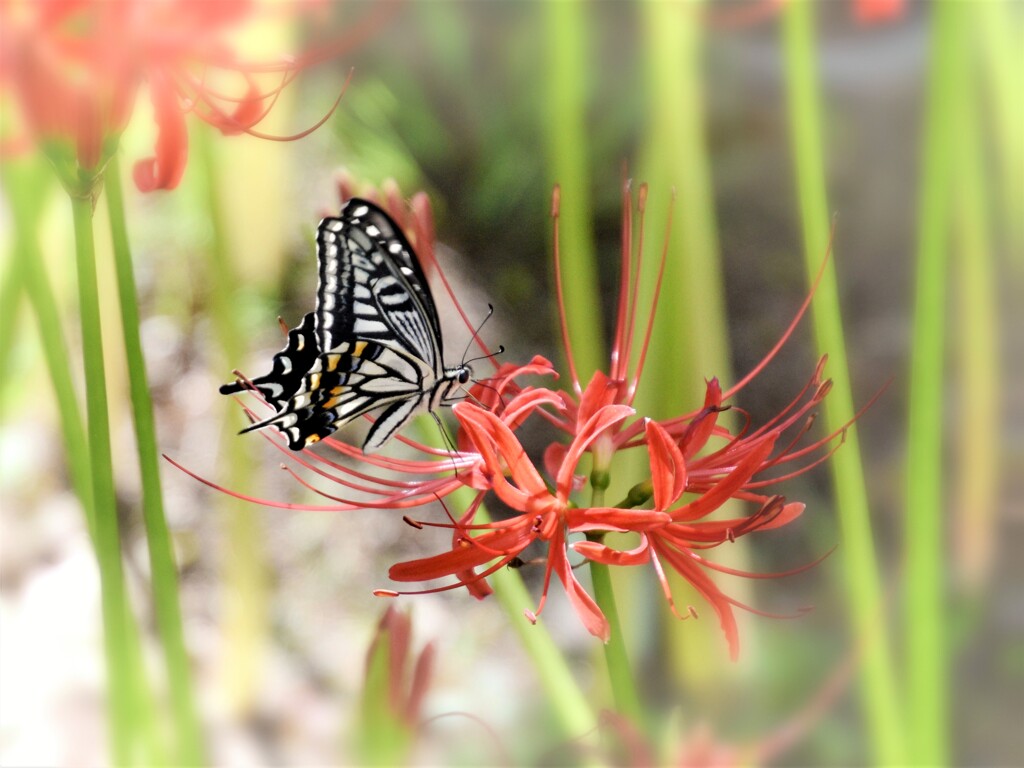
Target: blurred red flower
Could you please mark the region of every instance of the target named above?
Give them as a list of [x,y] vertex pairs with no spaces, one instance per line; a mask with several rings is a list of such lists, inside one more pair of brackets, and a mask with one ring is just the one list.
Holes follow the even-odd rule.
[[[4,45],[0,60],[0,84],[11,93],[20,111],[24,136],[7,143],[18,148],[28,139],[42,146],[67,185],[98,177],[132,114],[139,87],[148,87],[157,133],[153,156],[136,162],[133,177],[140,190],[173,189],[181,179],[188,157],[187,115],[193,114],[227,135],[245,133],[267,139],[292,140],[307,134],[325,121],[338,102],[313,127],[292,136],[270,136],[254,129],[270,112],[282,90],[315,59],[284,57],[264,63],[243,62],[231,48],[229,39],[255,12],[252,0],[1,0],[0,23],[4,29]],[[235,82],[230,86],[220,82],[226,77]]]

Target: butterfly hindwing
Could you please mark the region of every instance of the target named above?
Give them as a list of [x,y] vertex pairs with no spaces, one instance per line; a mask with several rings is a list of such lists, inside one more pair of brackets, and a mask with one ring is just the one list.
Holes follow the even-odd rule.
[[[271,372],[263,376],[253,379],[251,383],[271,406],[278,409],[285,405],[302,386],[304,377],[317,359],[319,348],[315,332],[315,313],[307,313],[299,325],[289,331],[285,348],[273,356]],[[237,381],[220,387],[220,394],[231,394],[243,391],[249,387],[244,383]]]
[[[329,435],[339,427],[366,413],[390,404],[411,403],[410,408],[404,411],[408,419],[425,400],[426,385],[433,375],[422,367],[422,362],[410,357],[391,347],[373,341],[353,339],[339,342],[334,351],[320,355],[302,381],[299,391],[273,416],[244,430],[249,431],[271,425],[276,426],[287,436],[291,449],[298,450]],[[375,434],[389,437],[405,420],[384,434],[378,430]],[[365,449],[372,450],[368,436]]]

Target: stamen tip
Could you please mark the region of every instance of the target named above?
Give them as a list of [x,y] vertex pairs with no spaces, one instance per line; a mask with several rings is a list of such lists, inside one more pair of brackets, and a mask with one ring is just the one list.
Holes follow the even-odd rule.
[[381,589],[373,589],[373,595],[379,597],[396,598],[400,596],[399,592],[393,590]]

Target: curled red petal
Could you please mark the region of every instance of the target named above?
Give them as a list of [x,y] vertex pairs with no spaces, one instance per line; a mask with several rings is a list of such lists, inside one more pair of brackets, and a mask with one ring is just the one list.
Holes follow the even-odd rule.
[[651,475],[656,509],[663,510],[668,509],[682,494],[687,484],[687,471],[683,454],[669,435],[656,421],[648,420],[646,424],[646,435],[651,467]]
[[681,507],[673,512],[673,519],[681,521],[690,521],[703,517],[716,509],[743,487],[750,477],[760,469],[774,447],[775,435],[768,435],[755,445],[745,458],[724,478],[718,481],[704,494],[694,501]]
[[[509,427],[497,417],[473,404],[464,401],[455,405],[453,410],[483,459],[488,469],[493,473],[494,489],[504,501],[522,512],[526,509],[524,496],[536,496],[549,495],[543,479],[527,455],[525,450]],[[507,467],[518,488],[513,488],[504,478],[502,464]]]
[[207,120],[225,136],[231,136],[238,135],[253,127],[267,115],[264,106],[264,96],[252,77],[247,77],[248,85],[246,93],[240,100],[234,111],[230,113],[212,113]]
[[648,562],[650,557],[648,540],[645,536],[636,548],[629,550],[616,550],[601,543],[589,541],[574,542],[571,546],[573,550],[589,560],[611,566],[627,566],[640,565]]
[[618,389],[615,382],[598,369],[593,375],[580,396],[578,410],[577,419],[580,423],[584,423],[589,419],[601,408],[614,402]]
[[551,549],[549,557],[554,559],[553,568],[562,583],[570,602],[586,628],[590,633],[604,642],[608,642],[610,635],[610,626],[599,606],[576,579],[567,558],[562,534],[558,534],[551,542]]
[[186,123],[172,85],[160,75],[154,75],[150,85],[150,90],[158,132],[154,157],[140,160],[134,165],[133,176],[137,187],[144,193],[160,189],[168,190],[175,188],[183,175],[188,156],[188,139]]
[[462,539],[461,543],[451,550],[434,556],[396,564],[389,569],[389,576],[392,580],[401,582],[416,581],[427,581],[451,575],[483,565],[501,555],[513,556],[524,549],[533,540],[528,527],[520,526],[514,529],[488,532],[472,539]]
[[603,406],[589,418],[573,439],[556,479],[556,486],[560,495],[564,500],[568,498],[572,477],[582,455],[599,436],[606,430],[627,418],[635,412],[630,406],[618,404]]

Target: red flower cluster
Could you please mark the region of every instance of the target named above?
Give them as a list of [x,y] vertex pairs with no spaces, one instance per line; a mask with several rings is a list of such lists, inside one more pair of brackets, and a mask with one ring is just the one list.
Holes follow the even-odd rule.
[[[718,419],[727,402],[772,359],[809,306],[809,295],[781,340],[752,372],[725,393],[715,378],[707,383],[704,406],[688,414],[660,422],[638,416],[632,404],[642,371],[655,308],[649,307],[643,336],[633,339],[638,320],[638,263],[647,191],[642,185],[635,201],[628,183],[624,186],[622,280],[609,373],[597,372],[585,387],[577,379],[567,333],[563,334],[570,363],[570,391],[520,384],[521,377],[555,374],[550,364],[539,356],[525,366],[504,365],[453,408],[458,424],[455,451],[440,451],[400,436],[421,458],[368,455],[331,437],[322,442],[350,461],[333,461],[322,452],[290,453],[276,435],[264,435],[308,470],[351,492],[344,496],[310,487],[334,503],[313,509],[412,508],[425,505],[463,487],[475,490],[475,496],[460,515],[441,522],[405,518],[414,528],[439,527],[452,531],[451,547],[445,552],[392,566],[389,576],[400,583],[450,579],[427,593],[466,586],[478,598],[490,593],[485,579],[498,569],[523,562],[527,547],[546,547],[545,572],[539,606],[526,614],[534,621],[543,607],[554,575],[589,632],[607,641],[609,626],[599,607],[574,574],[573,560],[619,566],[650,564],[674,613],[676,609],[666,572],[671,568],[689,581],[716,612],[734,658],[740,649],[734,607],[754,610],[723,593],[707,571],[757,578],[787,575],[740,572],[707,560],[706,551],[751,533],[782,527],[802,515],[804,505],[767,492],[768,487],[823,462],[841,441],[841,432],[801,445],[815,410],[830,389],[819,364],[808,384],[781,413],[755,429],[748,415],[742,428],[733,432]],[[601,499],[617,452],[643,449],[647,452],[646,470],[624,500],[615,506],[582,503],[580,493],[588,483]],[[425,196],[414,197],[411,221],[394,186],[383,195],[383,204],[407,229],[428,274],[439,273],[432,248],[433,224]],[[546,421],[568,441],[551,440],[538,467],[519,438],[520,427],[534,415]],[[479,510],[489,491],[515,513],[507,519],[489,520]],[[741,518],[711,519],[732,498],[757,504],[752,513]],[[640,543],[628,551],[614,549],[602,540],[607,532],[633,532]],[[590,476],[576,474],[584,455],[590,454]],[[558,196],[556,189],[553,209],[556,225],[556,271]],[[634,239],[634,207],[639,213],[639,231]],[[401,593],[380,589],[382,596]]]
[[[266,139],[291,140],[308,134],[327,119],[334,107],[312,127],[293,136],[271,136],[254,129],[270,111],[281,92],[314,58],[283,57],[267,63],[243,63],[229,46],[229,38],[253,13],[255,4],[248,0],[0,0],[0,23],[4,30],[4,44],[0,58],[0,86],[11,93],[18,107],[24,136],[7,141],[8,148],[35,142],[51,157],[66,184],[97,177],[117,146],[120,135],[131,116],[139,87],[147,86],[157,128],[154,156],[137,161],[133,175],[140,190],[172,189],[179,183],[189,155],[186,118],[191,113],[226,134],[246,133]],[[225,87],[225,75],[236,83]]]

